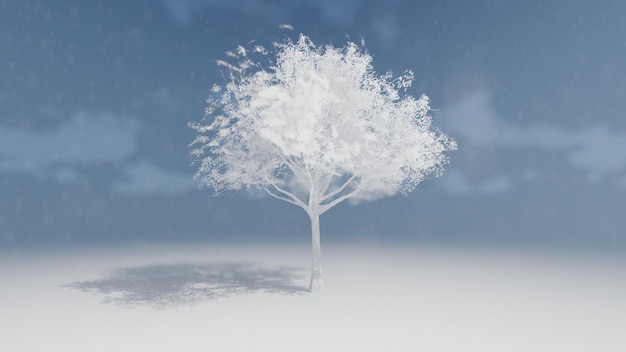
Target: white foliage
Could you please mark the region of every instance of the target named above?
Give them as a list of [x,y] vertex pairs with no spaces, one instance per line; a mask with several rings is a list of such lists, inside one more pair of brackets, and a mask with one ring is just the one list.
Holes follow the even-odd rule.
[[431,127],[430,102],[426,95],[416,99],[405,92],[414,79],[412,71],[394,79],[390,73],[380,76],[373,71],[370,55],[352,42],[340,49],[329,45],[316,47],[307,36],[301,35],[298,42],[275,43],[275,57],[271,66],[265,67],[249,58],[250,53],[269,55],[270,51],[239,48],[231,55],[240,61],[235,64],[217,61],[230,71],[230,81],[223,87],[214,86],[204,122],[193,126],[200,134],[192,144],[197,147],[192,153],[199,158],[200,166],[196,176],[203,186],[208,186],[219,192],[224,190],[257,187],[276,197],[303,207],[310,214],[321,214],[343,200],[369,200],[409,192],[429,174],[439,175],[448,160],[444,152],[456,149],[455,141]]

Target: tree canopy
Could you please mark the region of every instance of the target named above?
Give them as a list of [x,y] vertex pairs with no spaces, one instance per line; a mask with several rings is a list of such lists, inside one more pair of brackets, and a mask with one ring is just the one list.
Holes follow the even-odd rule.
[[[307,36],[301,35],[296,42],[275,43],[272,52],[258,46],[250,50],[241,47],[235,52],[228,53],[237,63],[217,62],[228,69],[228,82],[223,86],[214,86],[203,123],[192,125],[200,134],[192,144],[200,165],[196,176],[202,186],[208,186],[217,192],[253,187],[319,215],[344,200],[363,201],[409,192],[429,174],[439,175],[448,161],[445,152],[456,149],[455,141],[431,126],[429,98],[424,95],[417,99],[405,92],[415,78],[410,70],[395,79],[390,72],[377,76],[372,65],[372,57],[361,47],[351,42],[339,49],[329,45],[317,47]],[[273,57],[267,67],[250,59],[251,54]]]

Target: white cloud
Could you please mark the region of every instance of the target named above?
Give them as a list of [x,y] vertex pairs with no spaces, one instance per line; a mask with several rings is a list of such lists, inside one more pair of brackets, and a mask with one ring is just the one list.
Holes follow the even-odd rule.
[[146,94],[141,97],[134,100],[131,104],[132,108],[139,110],[148,107],[155,107],[169,111],[178,111],[182,109],[183,105],[181,101],[174,93],[171,89],[165,87],[161,87],[157,89]]
[[138,163],[130,166],[125,170],[126,178],[124,182],[120,182],[113,185],[112,190],[118,194],[135,195],[163,194],[164,195],[176,195],[184,193],[192,189],[198,188],[193,179],[193,173],[187,174],[161,169],[147,161],[142,161]]
[[176,23],[180,25],[188,25],[192,22],[193,18],[194,10],[203,8],[202,4],[205,3],[207,5],[214,3],[215,1],[182,0],[181,0],[161,0],[161,2],[167,9],[169,14]]
[[[78,171],[77,166],[93,165],[105,162],[119,164],[129,159],[136,151],[137,143],[136,136],[139,126],[134,119],[122,120],[109,113],[99,113],[91,114],[81,111],[74,114],[66,123],[51,131],[37,132],[28,129],[0,128],[0,172],[26,172],[38,177],[50,178],[61,184],[73,184],[87,182],[86,177]],[[191,170],[186,174],[160,169],[145,160],[124,170],[126,180],[113,185],[112,190],[120,194],[136,195],[149,194],[180,194],[196,187]]]
[[60,184],[70,184],[83,183],[86,181],[84,176],[79,173],[74,169],[69,167],[62,167],[52,173],[53,178]]
[[456,196],[479,195],[497,195],[507,192],[511,187],[511,180],[507,177],[503,175],[497,175],[480,182],[471,182],[464,173],[463,173],[457,169],[452,169],[447,172],[444,175],[441,179],[440,185],[446,193]]
[[507,191],[511,188],[511,183],[510,179],[502,175],[497,175],[497,176],[490,178],[482,182],[477,186],[477,190],[479,194],[490,195],[495,195],[503,193]]
[[457,170],[448,170],[441,179],[440,183],[439,183],[444,190],[451,195],[460,196],[470,195],[474,189],[465,175]]
[[603,126],[597,126],[593,128],[577,135],[579,142],[577,146],[570,155],[570,159],[573,164],[581,168],[588,170],[589,177],[594,180],[599,179],[607,175],[614,174],[626,169],[626,133],[620,134],[609,130]]
[[622,177],[620,181],[619,180],[618,184],[622,189],[626,190],[626,176],[624,177]]
[[[218,6],[222,8],[238,11],[243,13],[252,14],[258,18],[263,17],[270,21],[284,20],[287,17],[284,12],[288,8],[300,6],[289,0],[277,1],[241,0],[236,1],[224,0],[159,0],[167,10],[172,19],[178,24],[184,26],[190,25],[193,21],[196,14],[209,8]],[[339,26],[348,26],[356,20],[356,15],[358,11],[365,3],[356,2],[349,0],[305,0],[301,1],[307,5],[316,7],[325,20]]]
[[478,147],[505,147],[519,149],[533,149],[562,151],[567,159],[572,165],[585,171],[590,180],[598,180],[610,175],[626,170],[626,132],[613,131],[602,125],[596,125],[584,130],[570,130],[545,124],[538,124],[522,127],[498,118],[489,92],[485,90],[480,90],[443,109],[442,117],[446,126],[445,131],[460,139],[461,144],[472,145]]
[[[134,152],[136,146],[135,135],[137,127],[133,120],[121,120],[108,113],[87,114],[86,112],[77,112],[67,123],[52,131],[44,132],[36,132],[25,129],[14,129],[0,128],[0,172],[27,172],[41,174],[51,174],[55,172],[54,167],[77,163],[84,164],[103,162],[116,162],[124,159]],[[66,173],[57,176],[67,180],[74,177]]]
[[190,25],[193,21],[196,14],[211,7],[218,5],[223,8],[234,8],[251,13],[264,14],[268,12],[268,4],[262,1],[250,0],[240,0],[235,2],[219,0],[159,0],[164,5],[172,19],[178,24],[184,26]]

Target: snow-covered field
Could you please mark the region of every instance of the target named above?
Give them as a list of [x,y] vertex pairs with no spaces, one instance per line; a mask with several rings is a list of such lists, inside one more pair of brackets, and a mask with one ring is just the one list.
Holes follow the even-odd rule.
[[323,246],[325,293],[319,297],[307,294],[309,254],[307,246],[254,246],[198,245],[185,246],[33,251],[5,251],[0,253],[0,351],[380,351],[626,351],[626,261],[618,254],[583,254],[467,248],[377,247]]

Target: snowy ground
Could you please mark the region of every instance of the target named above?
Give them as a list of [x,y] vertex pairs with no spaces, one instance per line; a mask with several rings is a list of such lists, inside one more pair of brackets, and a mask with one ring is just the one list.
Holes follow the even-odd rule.
[[427,248],[408,246],[394,248],[327,246],[323,250],[326,292],[320,297],[307,294],[309,253],[306,246],[204,246],[112,248],[98,250],[6,251],[0,253],[0,351],[414,351],[626,351],[626,261],[618,254],[591,254],[473,249]]

